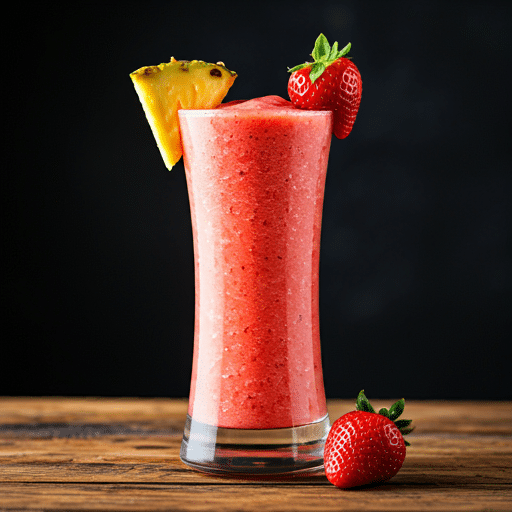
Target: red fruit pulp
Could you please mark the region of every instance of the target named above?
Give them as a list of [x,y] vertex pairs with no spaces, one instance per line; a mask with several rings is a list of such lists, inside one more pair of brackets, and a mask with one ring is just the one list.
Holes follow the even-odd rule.
[[208,110],[179,112],[184,150],[184,159],[192,213],[196,270],[196,323],[189,414],[197,421],[226,428],[259,429],[291,427],[318,421],[327,414],[321,366],[318,307],[318,275],[322,203],[332,127],[332,115],[327,112],[309,112],[298,110],[282,98],[268,97]]

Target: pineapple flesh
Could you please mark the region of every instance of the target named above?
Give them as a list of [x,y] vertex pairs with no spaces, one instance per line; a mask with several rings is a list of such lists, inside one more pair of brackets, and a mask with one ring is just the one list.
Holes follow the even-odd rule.
[[237,74],[227,69],[221,61],[216,64],[196,60],[190,61],[178,61],[172,58],[170,62],[157,65],[143,67],[130,74],[132,80],[166,166],[170,170],[178,162],[182,155],[181,137],[179,128],[178,109],[212,109],[221,104],[229,89],[233,84]]

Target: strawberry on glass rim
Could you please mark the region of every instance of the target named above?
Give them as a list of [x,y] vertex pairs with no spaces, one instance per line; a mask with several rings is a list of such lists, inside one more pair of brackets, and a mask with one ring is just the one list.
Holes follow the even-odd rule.
[[291,102],[296,108],[311,110],[333,110],[333,132],[337,138],[344,139],[350,134],[360,106],[362,90],[362,80],[358,69],[347,55],[351,47],[350,42],[339,51],[337,42],[330,46],[326,37],[322,33],[316,40],[312,55],[314,62],[307,62],[294,67],[288,70],[291,74],[288,84],[288,92]]
[[347,488],[384,482],[396,475],[402,466],[406,455],[406,447],[410,444],[402,437],[414,430],[410,425],[412,420],[398,419],[404,409],[405,404],[404,399],[399,400],[388,409],[383,408],[376,413],[362,390],[357,397],[356,410],[342,416],[334,422],[328,435],[324,450],[324,465],[327,478],[334,485],[340,488]]

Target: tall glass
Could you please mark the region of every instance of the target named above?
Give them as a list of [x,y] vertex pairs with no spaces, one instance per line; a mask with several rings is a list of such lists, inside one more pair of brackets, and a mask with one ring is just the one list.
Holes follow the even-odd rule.
[[269,108],[237,110],[179,110],[186,175],[191,208],[194,246],[196,291],[194,353],[189,408],[180,455],[183,462],[202,471],[221,473],[262,474],[312,471],[323,467],[323,447],[330,425],[327,413],[322,371],[319,332],[319,250],[324,187],[332,129],[332,113]]

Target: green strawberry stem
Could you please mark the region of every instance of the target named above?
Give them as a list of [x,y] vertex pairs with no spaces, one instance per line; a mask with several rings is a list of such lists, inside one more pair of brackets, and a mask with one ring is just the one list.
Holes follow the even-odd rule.
[[[397,419],[403,413],[405,405],[405,399],[400,399],[392,405],[389,409],[381,408],[378,413],[379,414],[388,418],[394,422],[400,432],[404,436],[413,431],[414,427],[410,427],[412,420]],[[356,401],[356,410],[374,413],[376,412],[365,395],[363,389],[359,394]],[[410,443],[404,439],[405,445],[410,447]]]
[[351,47],[351,43],[348,43],[342,50],[338,50],[338,42],[336,41],[331,47],[328,42],[327,38],[322,34],[320,34],[317,39],[311,55],[314,59],[314,63],[308,62],[304,63],[288,69],[290,73],[311,66],[309,77],[313,84],[322,74],[328,66],[341,57],[349,58],[347,55]]

